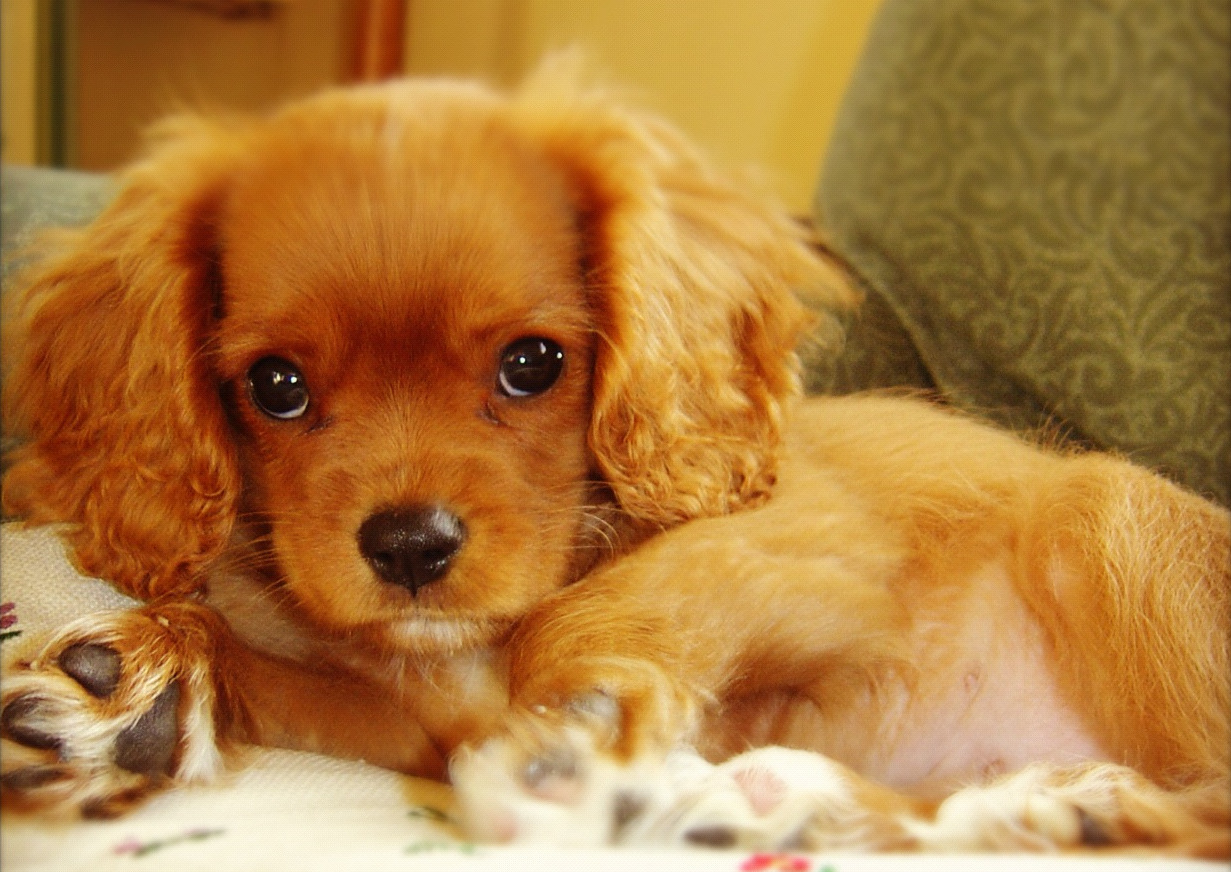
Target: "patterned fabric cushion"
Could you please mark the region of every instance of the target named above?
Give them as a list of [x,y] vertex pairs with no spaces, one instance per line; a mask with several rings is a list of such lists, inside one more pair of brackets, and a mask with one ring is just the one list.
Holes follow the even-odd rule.
[[5,166],[0,174],[0,243],[3,253],[3,273],[5,280],[25,262],[24,251],[37,237],[38,231],[50,227],[74,226],[86,223],[98,213],[113,194],[111,179],[106,175],[42,168]]
[[938,388],[955,403],[1027,430],[1050,421],[1073,436],[1160,469],[1192,488],[1227,504],[1231,466],[1231,7],[1225,0],[927,0],[885,0],[837,121],[816,202],[820,221],[868,290],[868,303],[851,324],[847,351],[833,372],[821,366],[812,373],[812,389],[840,391],[899,384]]

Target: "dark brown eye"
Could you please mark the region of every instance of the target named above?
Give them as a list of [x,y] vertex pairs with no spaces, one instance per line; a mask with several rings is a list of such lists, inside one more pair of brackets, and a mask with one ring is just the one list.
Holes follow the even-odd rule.
[[309,404],[309,394],[305,380],[300,370],[293,364],[279,357],[266,357],[257,361],[249,370],[247,379],[249,394],[255,406],[266,415],[281,420],[295,419],[303,415]]
[[500,392],[509,397],[526,397],[544,392],[554,384],[561,374],[564,360],[564,353],[561,347],[551,340],[535,337],[526,337],[515,341],[504,349],[499,373],[498,385]]

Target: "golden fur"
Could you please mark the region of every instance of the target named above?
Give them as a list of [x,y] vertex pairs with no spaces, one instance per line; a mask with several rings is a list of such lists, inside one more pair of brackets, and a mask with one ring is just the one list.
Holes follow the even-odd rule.
[[[641,759],[689,738],[715,758],[770,742],[817,749],[874,782],[860,787],[864,812],[931,815],[960,784],[1047,762],[1043,780],[1071,784],[1091,759],[1118,764],[1118,796],[1152,796],[1148,822],[1120,799],[1100,809],[1083,839],[1226,851],[1231,699],[1228,694],[1229,514],[1122,460],[1044,450],[919,400],[878,396],[799,401],[795,345],[808,321],[795,289],[839,305],[852,297],[800,229],[763,198],[725,180],[670,126],[546,72],[508,98],[468,84],[412,82],[324,93],[257,122],[183,117],[160,126],[148,157],[123,174],[117,199],[31,278],[7,346],[6,425],[29,436],[4,477],[4,508],[35,523],[70,521],[66,536],[79,567],[148,602],[142,610],[72,626],[6,684],[5,804],[115,813],[166,781],[207,777],[218,767],[207,749],[246,741],[314,748],[439,777],[456,747],[502,734],[532,758],[547,731],[596,694],[616,705],[611,717],[581,717],[619,760]],[[379,579],[355,542],[364,520],[387,508],[445,504],[464,521],[465,541],[442,578],[411,592]],[[167,766],[142,772],[80,761],[63,751],[93,718],[119,733],[169,685],[178,683],[179,738]],[[546,392],[517,398],[495,391],[502,350],[523,336],[548,337],[564,351],[563,372]],[[303,420],[276,420],[256,409],[244,385],[250,366],[271,354],[299,364],[312,396]],[[78,645],[106,645],[125,666],[103,699],[82,692],[62,657]],[[886,816],[864,847],[922,847]],[[56,698],[56,712],[19,700]]]

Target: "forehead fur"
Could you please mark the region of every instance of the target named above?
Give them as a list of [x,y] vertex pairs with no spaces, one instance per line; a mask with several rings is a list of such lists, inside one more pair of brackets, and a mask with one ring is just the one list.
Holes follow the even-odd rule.
[[237,168],[218,223],[227,314],[270,324],[316,311],[353,307],[352,315],[375,325],[436,322],[450,313],[473,323],[490,309],[492,319],[529,318],[579,283],[580,259],[573,212],[562,175],[506,119],[502,105],[477,89],[438,85],[431,87],[403,85],[319,98],[274,119],[253,134],[248,152]]

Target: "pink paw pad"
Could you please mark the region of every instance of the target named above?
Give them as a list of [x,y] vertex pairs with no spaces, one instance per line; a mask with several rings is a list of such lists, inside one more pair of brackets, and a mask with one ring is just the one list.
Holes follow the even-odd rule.
[[763,816],[773,811],[784,799],[788,789],[785,781],[771,771],[762,767],[737,770],[732,777],[758,816]]

